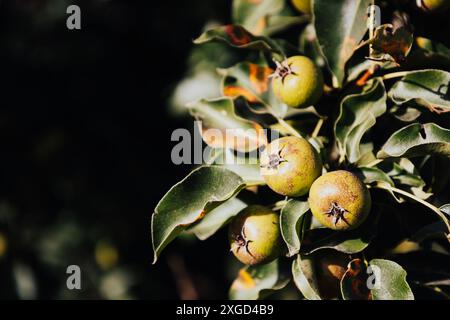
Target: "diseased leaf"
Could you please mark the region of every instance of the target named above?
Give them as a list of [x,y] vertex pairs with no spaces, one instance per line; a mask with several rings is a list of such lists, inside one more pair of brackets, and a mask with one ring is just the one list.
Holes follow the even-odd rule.
[[283,117],[285,116],[289,109],[289,108],[276,97],[271,89],[271,81],[269,77],[273,72],[274,70],[265,65],[244,62],[236,65],[230,68],[224,69],[219,69],[218,71],[223,77],[223,83],[222,88],[224,96],[233,97],[243,96],[250,105],[250,109],[258,113],[269,113],[269,110],[264,106],[269,105],[275,111],[278,116]]
[[346,63],[352,55],[367,30],[367,18],[366,11],[372,0],[336,0],[332,1],[326,0],[313,0],[314,24],[318,40],[329,67],[334,76],[333,83],[333,87],[341,87],[344,79],[344,68]]
[[285,6],[285,0],[262,0],[258,1],[246,0],[235,0],[233,3],[232,14],[234,23],[242,26],[251,32],[256,35],[269,35],[282,30],[296,23],[302,22],[302,20],[297,14],[295,17],[289,7]]
[[196,223],[191,227],[188,230],[193,233],[201,240],[205,240],[211,236],[221,228],[228,223],[230,219],[236,215],[243,209],[248,206],[244,202],[236,198],[231,198],[218,206],[209,212],[197,223]]
[[441,127],[432,123],[428,123],[423,125],[415,123],[407,126],[395,132],[391,136],[378,153],[376,158],[380,158],[413,157],[431,154],[441,154],[445,156],[450,156],[450,130]]
[[367,271],[367,265],[363,260],[359,259],[353,259],[348,265],[347,270],[341,280],[341,290],[342,296],[344,300],[372,300],[372,295],[367,285],[368,276]]
[[450,110],[450,73],[445,71],[429,69],[430,70],[409,71],[406,76],[405,76],[395,83],[389,92],[389,96],[392,101],[397,104],[418,105],[423,106],[434,112],[438,113],[449,112]]
[[361,156],[360,142],[363,136],[376,122],[376,118],[385,113],[386,109],[386,95],[383,83],[377,78],[368,83],[370,89],[360,94],[350,95],[344,98],[340,107],[340,113],[336,121],[334,130],[341,156],[344,154],[351,163],[356,163]]
[[372,45],[373,51],[371,57],[373,59],[383,61],[392,61],[398,63],[403,62],[410,51],[413,43],[413,34],[409,31],[407,27],[401,27],[395,30],[392,24],[385,24],[376,28],[373,38],[368,40],[367,43]]
[[292,265],[292,273],[294,282],[297,287],[305,298],[309,300],[321,300],[319,289],[315,272],[314,268],[314,264],[312,258],[307,256],[303,256],[298,254]]
[[289,281],[289,279],[284,273],[281,268],[279,260],[266,264],[254,266],[249,266],[242,268],[239,272],[238,276],[233,282],[229,292],[230,299],[235,300],[252,300],[261,299],[268,295],[274,291],[279,290],[285,287]]
[[193,171],[184,179],[172,187],[160,201],[157,206],[152,216],[151,226],[152,242],[154,253],[154,263],[156,262],[159,255],[168,243],[189,226],[203,218],[209,212],[223,202],[237,194],[245,185],[241,177],[227,169],[216,166],[204,166]]
[[369,274],[373,274],[374,281],[370,282],[374,286],[371,290],[373,300],[414,300],[414,296],[406,280],[406,271],[398,264],[392,261],[380,259],[372,259],[369,264]]
[[258,123],[250,121],[240,117],[235,113],[234,100],[230,98],[221,98],[210,100],[202,100],[188,104],[188,107],[191,115],[198,121],[201,126],[199,129],[202,135],[203,140],[210,146],[214,148],[230,148],[240,151],[245,152],[254,150],[267,143],[267,139],[264,130]]
[[308,201],[299,201],[291,198],[281,210],[280,219],[280,223],[281,233],[284,240],[288,248],[288,252],[289,256],[293,256],[299,252],[301,239],[300,230],[304,215],[309,209]]
[[194,44],[200,44],[212,42],[222,42],[236,48],[249,49],[279,54],[283,54],[282,48],[274,41],[267,37],[254,35],[243,27],[238,25],[224,25],[204,32],[201,36],[194,40]]

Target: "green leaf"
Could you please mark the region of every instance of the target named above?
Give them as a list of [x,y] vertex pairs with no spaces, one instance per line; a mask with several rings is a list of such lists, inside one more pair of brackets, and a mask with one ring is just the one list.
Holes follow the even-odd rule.
[[377,168],[371,167],[360,167],[355,173],[359,175],[365,184],[371,184],[375,183],[382,182],[386,183],[394,187],[394,183],[387,173]]
[[450,156],[450,130],[441,127],[433,123],[429,123],[423,125],[415,123],[407,126],[395,132],[387,141],[377,155],[377,158],[382,158],[410,157],[421,156],[431,154],[441,154],[446,156]]
[[280,219],[280,227],[282,236],[288,248],[289,256],[292,256],[298,253],[300,249],[300,244],[301,238],[300,234],[300,229],[305,213],[309,210],[309,206],[307,201],[300,201],[292,199],[291,198],[281,210]]
[[190,225],[199,220],[218,205],[232,197],[240,191],[245,185],[241,177],[227,169],[215,166],[201,167],[191,172],[185,179],[173,186],[159,202],[153,214],[151,224],[152,243],[154,252],[154,262],[155,264],[159,255],[166,245]]
[[431,70],[422,70],[409,72],[400,80],[395,83],[389,92],[389,96],[391,100],[400,105],[404,104],[421,105],[437,113],[448,112],[450,111],[450,73],[440,70]]
[[267,264],[252,266],[243,267],[239,272],[238,276],[233,282],[229,292],[230,299],[235,300],[252,300],[261,299],[268,295],[274,291],[279,290],[285,287],[289,281],[289,278],[282,272],[279,259]]
[[354,254],[362,251],[368,247],[377,232],[379,217],[378,213],[372,211],[367,220],[358,228],[354,230],[343,232],[335,231],[327,229],[317,229],[309,230],[305,236],[305,240],[302,244],[300,252],[308,255],[319,250],[328,249],[333,249],[346,254]]
[[225,43],[234,48],[249,49],[261,51],[283,55],[283,49],[274,41],[267,37],[254,35],[243,27],[238,25],[226,25],[211,29],[203,33],[201,36],[194,40],[194,44],[200,44],[214,42],[220,42]]
[[343,100],[340,107],[340,113],[336,121],[334,129],[341,155],[346,155],[347,159],[353,164],[362,156],[360,146],[362,137],[376,122],[376,118],[385,113],[386,109],[386,94],[384,84],[377,78],[369,83],[369,89],[361,94],[348,95]]
[[441,205],[440,210],[446,214],[450,217],[450,204],[446,204],[442,206]]
[[[354,173],[358,174],[365,184],[371,185],[376,184],[385,184],[394,187],[396,186],[390,176],[380,169],[372,167],[371,168],[365,167],[361,167]],[[387,190],[396,201],[400,203],[405,201],[399,197],[391,190]]]
[[202,100],[188,104],[189,112],[195,119],[201,121],[201,128],[199,128],[203,139],[210,147],[217,148],[230,148],[240,151],[245,152],[254,150],[267,142],[264,131],[260,125],[256,123],[245,119],[238,116],[235,112],[234,100],[230,98],[220,98],[211,100]]
[[314,264],[312,258],[307,256],[302,256],[298,254],[292,265],[292,273],[294,282],[297,287],[305,298],[309,300],[321,300],[319,292],[319,288],[316,277],[314,269]]
[[332,1],[326,0],[313,0],[314,23],[318,40],[329,67],[334,76],[333,79],[333,87],[340,87],[344,79],[345,73],[344,67],[363,37],[367,29],[367,18],[366,11],[372,0],[336,0]]
[[241,176],[247,185],[262,185],[266,183],[260,173],[260,167],[259,160],[256,155],[251,153],[241,156],[229,149],[211,149],[211,151],[207,158],[205,159],[205,163],[219,165],[224,167],[231,171],[232,171]]
[[205,240],[211,236],[221,228],[228,223],[230,219],[236,215],[243,209],[248,206],[244,202],[236,198],[231,198],[218,206],[214,209],[210,211],[206,216],[187,230],[194,233],[200,240]]
[[234,97],[243,96],[250,105],[250,109],[258,113],[270,113],[266,106],[270,106],[278,116],[283,117],[285,116],[289,108],[276,98],[271,87],[271,82],[269,77],[274,71],[266,65],[257,64],[246,62],[242,62],[230,68],[218,70],[219,74],[223,76],[223,96]]
[[398,264],[392,261],[380,259],[372,259],[369,264],[371,268],[375,277],[375,288],[371,289],[372,296],[373,300],[414,300],[414,296],[406,280],[406,271]]
[[302,22],[302,19],[298,16],[292,16],[292,11],[286,6],[284,0],[263,0],[259,1],[239,0],[234,0],[232,10],[233,22],[238,25],[242,26],[251,32],[256,35],[269,35],[282,30],[296,23]]
[[345,233],[341,232],[335,232],[319,240],[315,241],[311,244],[307,246],[301,247],[301,252],[305,254],[310,254],[319,250],[328,249],[332,249],[348,254],[352,254],[360,252],[367,248],[371,241],[375,235],[375,227],[371,227],[364,230],[350,231]]

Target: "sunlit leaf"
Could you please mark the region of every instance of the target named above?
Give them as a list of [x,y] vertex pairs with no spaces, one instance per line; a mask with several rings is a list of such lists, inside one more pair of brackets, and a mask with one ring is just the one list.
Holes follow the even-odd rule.
[[269,77],[273,72],[274,70],[265,65],[244,62],[236,65],[230,68],[217,70],[223,77],[223,95],[230,97],[234,97],[243,96],[251,105],[251,109],[259,113],[270,113],[266,106],[268,106],[275,111],[278,116],[284,117],[288,111],[289,108],[283,103],[276,98],[271,87],[271,80]]
[[289,278],[285,275],[281,269],[280,262],[277,260],[267,264],[252,266],[248,266],[243,268],[239,271],[238,276],[233,282],[229,292],[230,299],[235,300],[252,300],[261,299],[268,295],[274,291],[279,290],[285,287],[289,281]]
[[211,166],[207,167],[201,167],[193,171],[184,179],[172,187],[160,201],[155,209],[152,218],[151,227],[152,241],[154,253],[154,264],[164,247],[189,226],[203,218],[208,212],[221,203],[232,197],[242,189],[245,185],[241,177],[227,169],[216,166]]
[[292,273],[294,282],[297,287],[305,298],[309,300],[321,300],[319,289],[315,272],[314,268],[314,264],[312,258],[307,256],[302,256],[298,254],[292,265]]
[[430,154],[441,154],[446,156],[450,156],[450,130],[441,127],[432,123],[422,125],[420,124],[411,124],[393,133],[376,156],[379,158],[412,157]]
[[356,259],[350,262],[349,267],[341,281],[341,290],[344,299],[349,300],[413,300],[414,296],[406,280],[406,271],[399,265],[392,261],[380,259],[374,259],[370,261],[368,266],[361,259]]
[[405,76],[395,83],[389,92],[389,97],[397,104],[418,105],[423,106],[434,112],[438,113],[449,112],[450,110],[450,73],[442,70],[429,70],[410,71]]
[[222,227],[228,223],[230,219],[239,213],[243,209],[247,206],[244,202],[236,198],[231,198],[218,206],[209,212],[197,223],[196,223],[191,227],[188,230],[193,233],[201,240],[205,240],[211,236],[216,232]]
[[406,271],[398,264],[392,261],[380,259],[372,259],[369,264],[373,272],[374,278],[374,286],[371,290],[373,300],[414,300],[414,296],[406,280]]
[[300,243],[301,239],[300,234],[300,230],[304,215],[309,209],[308,201],[300,201],[292,199],[291,198],[281,210],[280,221],[281,233],[286,244],[288,248],[289,256],[292,256],[298,253],[300,249]]
[[203,139],[208,145],[214,148],[230,148],[244,152],[251,151],[256,149],[267,142],[264,130],[258,123],[250,121],[240,117],[235,113],[234,100],[230,98],[221,98],[210,100],[202,100],[188,104],[190,113],[198,122],[201,126],[199,129]]

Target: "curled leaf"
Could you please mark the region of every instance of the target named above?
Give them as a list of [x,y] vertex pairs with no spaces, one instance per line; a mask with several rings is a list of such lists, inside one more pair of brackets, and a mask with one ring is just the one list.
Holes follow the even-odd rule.
[[441,127],[433,123],[429,123],[423,125],[415,123],[405,127],[392,134],[377,155],[377,158],[383,158],[410,157],[421,156],[431,154],[441,154],[445,156],[450,156],[450,130]]
[[389,96],[391,100],[400,105],[406,104],[419,105],[439,114],[450,111],[450,73],[445,71],[429,69],[430,70],[409,71],[405,76],[395,83],[389,92]]
[[194,44],[200,44],[212,42],[220,42],[228,44],[232,47],[246,49],[250,49],[274,53],[282,54],[282,49],[276,42],[267,37],[254,35],[243,27],[238,25],[226,25],[224,26],[217,27],[203,33],[201,36],[194,40]]
[[370,82],[370,86],[368,90],[360,94],[349,95],[343,99],[340,108],[340,113],[336,121],[334,130],[341,156],[345,155],[351,163],[357,162],[362,155],[360,147],[362,137],[376,122],[376,118],[386,112],[386,95],[383,83],[377,78]]
[[288,247],[289,256],[292,256],[298,253],[300,249],[300,242],[301,240],[300,229],[305,213],[309,210],[309,206],[307,201],[300,201],[292,199],[291,198],[281,210],[280,221],[281,233],[284,240]]
[[294,282],[297,287],[306,299],[311,300],[321,300],[319,292],[319,288],[315,272],[314,265],[312,258],[307,256],[302,256],[298,254],[292,265],[292,273]]

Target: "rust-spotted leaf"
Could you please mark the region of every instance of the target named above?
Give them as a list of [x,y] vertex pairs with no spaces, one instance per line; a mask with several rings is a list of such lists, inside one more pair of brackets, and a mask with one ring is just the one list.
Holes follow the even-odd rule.
[[265,131],[258,123],[239,117],[235,112],[234,100],[230,98],[220,98],[211,100],[201,100],[187,105],[192,116],[198,120],[199,127],[203,140],[210,146],[214,148],[230,148],[238,151],[245,152],[252,151],[267,143]]

